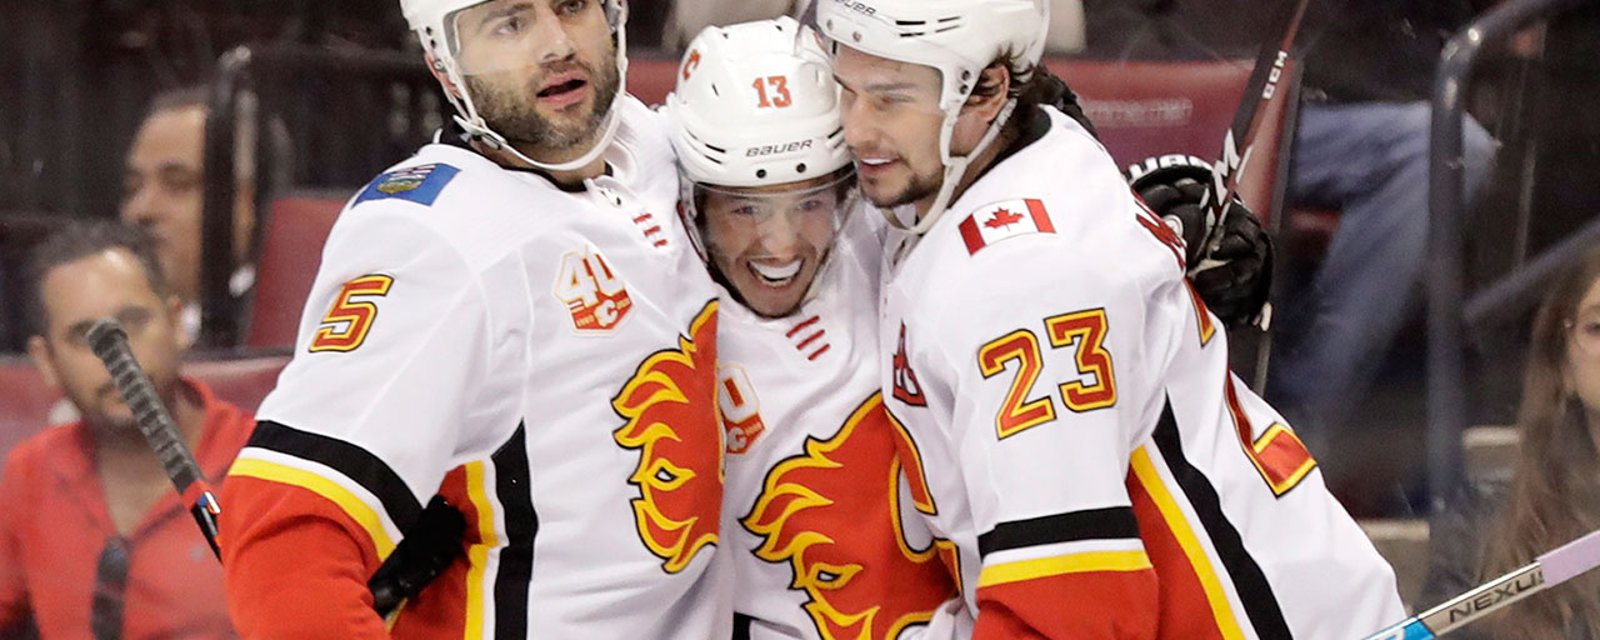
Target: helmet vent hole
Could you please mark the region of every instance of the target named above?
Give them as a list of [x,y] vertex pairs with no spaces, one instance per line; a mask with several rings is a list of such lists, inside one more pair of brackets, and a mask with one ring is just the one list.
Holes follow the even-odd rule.
[[799,163],[796,168],[796,172],[802,174],[806,171],[807,165],[804,163]]
[[756,177],[763,179],[767,177],[767,171],[764,169],[759,169],[756,173]]

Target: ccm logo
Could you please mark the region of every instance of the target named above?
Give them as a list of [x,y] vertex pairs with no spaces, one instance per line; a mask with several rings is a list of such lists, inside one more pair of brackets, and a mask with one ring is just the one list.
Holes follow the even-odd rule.
[[786,143],[787,144],[766,145],[758,147],[753,147],[747,150],[746,157],[757,157],[785,153],[789,153],[798,151],[808,149],[813,145],[814,140],[806,140],[806,141]]

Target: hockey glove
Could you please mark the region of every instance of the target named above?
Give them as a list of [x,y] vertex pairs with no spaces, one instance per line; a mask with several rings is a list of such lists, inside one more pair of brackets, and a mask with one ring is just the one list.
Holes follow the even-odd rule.
[[1148,159],[1135,167],[1144,172],[1132,178],[1131,185],[1156,214],[1162,217],[1184,240],[1191,281],[1209,308],[1231,328],[1257,321],[1266,304],[1271,283],[1273,250],[1271,241],[1257,217],[1237,197],[1233,198],[1222,226],[1220,241],[1207,252],[1206,240],[1217,222],[1203,203],[1208,202],[1213,183],[1212,168],[1195,158],[1184,156],[1167,156]]

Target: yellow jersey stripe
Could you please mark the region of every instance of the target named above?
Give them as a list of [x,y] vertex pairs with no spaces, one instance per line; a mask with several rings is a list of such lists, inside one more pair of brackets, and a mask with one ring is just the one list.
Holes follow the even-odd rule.
[[1220,631],[1227,640],[1241,640],[1245,637],[1211,561],[1195,534],[1189,522],[1164,484],[1152,461],[1146,448],[1141,446],[1133,452],[1130,462],[1136,477],[1155,503],[1168,527],[1181,546],[1205,593]]
[[385,558],[393,551],[395,544],[384,528],[379,514],[366,502],[336,482],[315,473],[281,464],[252,458],[239,458],[232,466],[228,475],[254,478],[303,488],[332,502],[368,534],[380,561]]
[[1147,555],[1143,550],[1115,551],[1087,552],[1029,560],[1016,561],[985,566],[980,573],[979,588],[1066,574],[1111,571],[1123,572],[1144,570],[1153,568]]
[[484,464],[481,460],[464,464],[468,495],[476,514],[476,519],[479,531],[479,541],[468,549],[469,568],[466,586],[467,590],[465,640],[481,640],[483,636],[485,599],[484,586],[484,576],[488,560],[489,550],[499,546],[500,542],[496,533],[495,507],[490,503],[485,483]]

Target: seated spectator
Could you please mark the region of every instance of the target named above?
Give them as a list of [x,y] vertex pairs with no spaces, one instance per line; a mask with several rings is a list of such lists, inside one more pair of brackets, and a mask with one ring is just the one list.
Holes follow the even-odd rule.
[[[183,320],[184,336],[191,341],[198,335],[201,317],[199,308],[202,266],[202,221],[204,205],[204,178],[203,145],[209,98],[204,88],[194,87],[158,94],[153,100],[125,160],[121,220],[149,229],[173,294],[184,303]],[[246,125],[254,118],[241,117],[236,140],[235,166],[236,184],[233,231],[233,270],[229,282],[230,291],[235,298],[245,297],[253,286],[255,275],[251,259],[254,231],[254,128]]]
[[[1536,316],[1528,355],[1518,425],[1521,439],[1516,467],[1510,487],[1479,484],[1434,521],[1432,529],[1433,560],[1419,609],[1428,607],[1529,563],[1538,556],[1600,527],[1600,251],[1595,251],[1555,283]],[[1461,637],[1508,638],[1582,638],[1600,640],[1600,573],[1590,573],[1510,607],[1506,614],[1492,617],[1457,634]]]
[[48,383],[62,391],[83,417],[77,422],[53,428],[25,441],[9,454],[0,477],[0,637],[12,637],[32,623],[42,638],[194,639],[235,637],[225,610],[220,566],[140,431],[103,365],[86,344],[86,331],[98,318],[115,317],[125,326],[134,353],[151,379],[205,474],[220,480],[254,428],[252,416],[214,397],[206,385],[178,374],[184,344],[179,317],[183,306],[167,284],[147,234],[117,223],[101,222],[68,226],[37,247],[30,263],[32,332],[27,351]]

